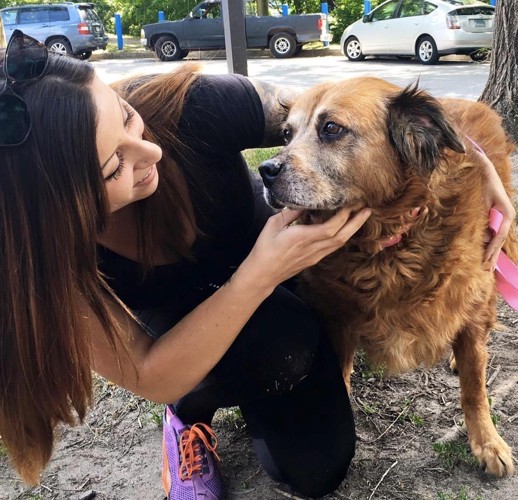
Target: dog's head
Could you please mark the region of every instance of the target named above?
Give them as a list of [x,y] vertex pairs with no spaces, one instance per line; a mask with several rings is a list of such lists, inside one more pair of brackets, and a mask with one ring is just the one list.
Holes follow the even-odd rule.
[[275,157],[262,163],[259,168],[265,187],[265,195],[268,203],[277,208],[285,207],[315,210],[334,210],[346,206],[363,206],[378,207],[390,200],[411,176],[428,178],[441,160],[447,148],[459,153],[464,153],[464,147],[438,102],[415,85],[402,89],[383,80],[372,78],[358,78],[335,83],[321,84],[304,93],[293,103],[284,128],[286,145]]

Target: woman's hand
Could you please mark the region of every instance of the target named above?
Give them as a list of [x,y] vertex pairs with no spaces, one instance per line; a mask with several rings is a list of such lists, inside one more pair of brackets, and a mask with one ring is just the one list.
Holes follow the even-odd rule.
[[370,209],[363,209],[353,216],[351,209],[345,208],[338,211],[332,218],[321,224],[304,225],[298,224],[291,225],[302,215],[300,211],[286,209],[271,217],[266,224],[250,254],[237,271],[242,279],[248,279],[251,286],[257,286],[272,290],[275,286],[318,262],[326,256],[344,245],[348,240],[363,224],[371,214]]
[[485,173],[487,180],[487,184],[485,196],[487,212],[492,208],[498,210],[503,216],[503,220],[499,230],[496,234],[492,235],[485,253],[485,260],[491,265],[491,270],[495,269],[498,257],[516,215],[515,209],[509,197],[493,164],[486,155],[479,151],[481,157],[485,167]]

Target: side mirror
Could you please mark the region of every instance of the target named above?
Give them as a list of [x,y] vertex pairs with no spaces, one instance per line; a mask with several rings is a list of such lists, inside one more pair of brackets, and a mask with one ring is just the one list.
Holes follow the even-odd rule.
[[371,18],[370,14],[367,14],[363,16],[362,21],[364,23],[366,23],[371,22]]

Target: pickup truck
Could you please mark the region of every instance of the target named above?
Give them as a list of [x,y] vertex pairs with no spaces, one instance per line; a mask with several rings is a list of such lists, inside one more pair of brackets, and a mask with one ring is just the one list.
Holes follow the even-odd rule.
[[[141,31],[141,45],[155,52],[158,58],[163,61],[171,61],[183,59],[192,50],[216,50],[225,49],[224,25],[222,16],[223,10],[220,0],[206,0],[195,7],[186,18],[176,21],[163,21],[156,23],[144,25]],[[287,58],[298,54],[304,44],[313,41],[331,41],[331,35],[327,33],[327,23],[323,14],[303,14],[283,16],[245,16],[245,27],[247,48],[268,48],[273,56],[279,58]]]

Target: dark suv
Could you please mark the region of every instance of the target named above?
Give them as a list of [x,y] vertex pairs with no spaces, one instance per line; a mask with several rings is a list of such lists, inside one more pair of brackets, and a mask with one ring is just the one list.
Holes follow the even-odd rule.
[[79,3],[65,2],[57,4],[35,5],[23,5],[4,8],[0,10],[6,42],[8,42],[13,31],[18,28],[24,33],[42,42],[52,51],[64,54],[73,54],[83,59],[89,58],[93,50],[106,48],[108,39],[101,21],[94,9],[94,3]]

